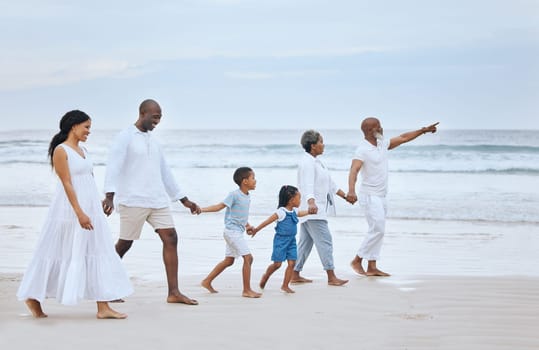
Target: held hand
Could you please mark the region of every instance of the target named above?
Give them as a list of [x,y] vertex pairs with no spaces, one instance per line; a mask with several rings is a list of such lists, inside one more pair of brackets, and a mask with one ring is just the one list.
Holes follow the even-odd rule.
[[78,217],[79,223],[82,228],[88,230],[93,230],[93,226],[90,219],[85,213],[82,213],[78,215]]
[[191,214],[195,214],[198,215],[201,213],[201,209],[200,208],[196,203],[190,201],[190,200],[186,200],[182,203],[186,208],[190,209]]
[[108,198],[106,198],[102,201],[102,205],[103,211],[106,216],[110,216],[114,209],[114,205],[112,200]]
[[258,231],[257,229],[251,226],[252,227],[250,227],[246,229],[246,233],[252,237],[254,237]]
[[348,192],[348,193],[345,198],[347,202],[353,205],[353,204],[357,202],[357,196],[355,192]]
[[432,132],[430,133],[435,133],[437,130],[437,125],[440,123],[438,122],[437,122],[433,124],[423,128],[423,132],[425,133]]
[[313,203],[308,205],[308,214],[317,214],[318,208],[315,203]]

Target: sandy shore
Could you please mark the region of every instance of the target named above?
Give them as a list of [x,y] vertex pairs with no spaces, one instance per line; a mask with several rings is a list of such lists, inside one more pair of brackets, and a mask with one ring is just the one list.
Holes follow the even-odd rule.
[[[305,275],[315,279],[313,284],[294,286],[297,294],[287,295],[278,291],[283,271],[278,271],[268,284],[261,299],[241,298],[240,264],[236,265],[217,279],[214,285],[221,293],[212,295],[198,285],[200,280],[222,256],[224,250],[221,235],[222,215],[208,215],[203,219],[175,212],[175,218],[181,235],[180,280],[182,291],[200,302],[198,306],[172,305],[165,303],[166,289],[159,242],[149,229],[123,260],[137,291],[125,303],[114,305],[118,310],[130,314],[127,320],[95,320],[95,303],[89,301],[73,307],[60,306],[52,299],[43,305],[50,318],[37,320],[29,316],[24,304],[16,300],[15,295],[22,273],[30,257],[47,208],[4,207],[0,212],[0,348],[30,349],[43,346],[59,349],[129,348],[134,349],[172,348],[301,349],[539,349],[539,274],[536,262],[536,248],[539,243],[537,228],[527,225],[491,223],[407,221],[389,221],[382,266],[394,275],[388,278],[368,278],[355,275],[348,264],[361,240],[362,218],[334,218],[329,222],[334,234],[336,270],[339,277],[351,279],[345,287],[327,287],[315,252],[305,267]],[[271,252],[271,229],[267,229],[249,243],[254,254],[253,281],[254,286],[268,263]],[[118,219],[114,215],[110,220],[113,231],[117,233]],[[264,217],[252,217],[250,222],[259,223]],[[355,232],[354,225],[361,227]]]
[[134,349],[177,348],[202,349],[412,349],[537,349],[539,345],[537,330],[539,323],[539,278],[417,277],[398,284],[391,283],[391,279],[354,277],[346,287],[329,287],[321,280],[309,285],[296,286],[295,295],[286,295],[278,291],[279,279],[271,280],[261,299],[247,299],[239,296],[240,283],[229,274],[218,283],[222,286],[220,293],[211,295],[197,286],[199,278],[190,277],[183,282],[185,292],[199,300],[199,306],[171,305],[164,302],[165,287],[161,284],[135,282],[136,293],[123,304],[116,304],[117,309],[129,314],[128,320],[98,320],[94,318],[96,304],[88,302],[75,307],[64,307],[52,301],[44,303],[50,318],[38,320],[32,318],[22,303],[16,301],[14,295],[21,275],[2,274],[0,278],[0,344],[2,348],[31,349],[44,346],[59,349],[129,348]]

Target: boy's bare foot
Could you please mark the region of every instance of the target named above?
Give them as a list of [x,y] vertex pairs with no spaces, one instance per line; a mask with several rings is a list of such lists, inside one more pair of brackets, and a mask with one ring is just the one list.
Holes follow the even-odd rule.
[[198,301],[194,299],[189,298],[183,294],[179,293],[180,294],[170,295],[167,298],[167,303],[182,303],[188,305],[198,305]]
[[262,293],[260,293],[250,290],[246,291],[243,291],[242,295],[243,297],[252,298],[260,298],[262,295]]
[[101,311],[96,314],[96,317],[99,319],[123,319],[127,318],[127,314],[121,313],[109,308],[109,309]]
[[296,276],[298,277],[293,277],[290,281],[291,284],[311,283],[314,282],[310,279],[308,279],[301,276]]
[[34,299],[26,299],[25,303],[32,314],[34,318],[45,318],[49,316],[43,312],[40,302]]
[[296,292],[289,287],[287,286],[282,286],[281,289],[283,292],[288,293],[294,293]]
[[344,280],[337,278],[333,278],[335,279],[328,280],[328,285],[335,286],[341,286],[347,283],[348,281],[349,280]]
[[362,266],[360,261],[353,260],[350,264],[353,270],[358,274],[362,275],[366,275],[366,273]]
[[382,271],[378,269],[368,269],[366,273],[367,276],[374,276],[385,277],[390,276],[390,274]]
[[261,280],[259,284],[260,288],[263,289],[264,289],[267,282],[269,278],[265,272],[262,276]]
[[218,293],[218,291],[212,287],[211,283],[210,283],[205,280],[204,279],[201,283],[201,286],[205,288],[211,293]]

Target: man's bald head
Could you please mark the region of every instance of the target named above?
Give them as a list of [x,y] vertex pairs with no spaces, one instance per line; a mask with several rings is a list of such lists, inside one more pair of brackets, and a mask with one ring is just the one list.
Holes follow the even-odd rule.
[[368,134],[372,134],[372,130],[380,127],[380,123],[378,119],[373,117],[368,117],[363,120],[361,125],[361,129],[366,137]]
[[139,109],[139,114],[142,115],[151,108],[158,107],[160,108],[159,104],[154,100],[152,99],[146,99],[140,104]]

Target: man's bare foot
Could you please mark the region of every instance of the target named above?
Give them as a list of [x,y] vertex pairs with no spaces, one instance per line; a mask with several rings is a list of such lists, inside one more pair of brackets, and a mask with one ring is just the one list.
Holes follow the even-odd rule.
[[109,309],[101,311],[96,314],[96,317],[99,319],[123,319],[127,318],[127,314],[121,313],[109,308]]
[[261,289],[264,289],[267,282],[269,278],[265,272],[262,276],[261,280],[260,281],[259,285]]
[[296,292],[289,287],[287,286],[282,286],[281,289],[283,292],[288,293],[294,293]]
[[198,305],[198,301],[194,299],[189,298],[183,294],[179,293],[180,294],[170,295],[167,298],[167,303],[182,303],[188,305]]
[[218,291],[212,287],[211,283],[210,283],[204,279],[201,283],[201,286],[205,288],[211,293],[218,293]]
[[366,273],[367,276],[373,276],[386,277],[391,275],[378,269],[368,269]]
[[252,290],[246,290],[248,291],[243,291],[242,295],[243,297],[252,298],[260,298],[262,295],[262,293],[259,293]]
[[344,280],[337,278],[333,278],[335,279],[328,280],[328,285],[335,286],[341,286],[347,283],[348,281],[349,280]]
[[310,279],[308,279],[301,276],[296,276],[298,277],[293,277],[290,281],[291,284],[311,283],[314,282]]
[[26,299],[25,303],[32,314],[33,318],[45,318],[49,316],[43,312],[40,302],[34,299]]
[[350,264],[353,270],[358,274],[362,275],[366,275],[366,273],[362,266],[360,261],[353,260]]

